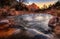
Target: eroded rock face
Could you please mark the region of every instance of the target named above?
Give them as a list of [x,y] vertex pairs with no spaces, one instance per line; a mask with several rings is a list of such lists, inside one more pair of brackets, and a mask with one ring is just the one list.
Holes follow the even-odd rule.
[[54,34],[54,36],[57,37],[53,39],[60,39],[60,17],[53,17],[49,22],[49,28],[50,26],[52,30]]
[[57,37],[60,38],[60,24],[57,24],[54,29],[54,32]]

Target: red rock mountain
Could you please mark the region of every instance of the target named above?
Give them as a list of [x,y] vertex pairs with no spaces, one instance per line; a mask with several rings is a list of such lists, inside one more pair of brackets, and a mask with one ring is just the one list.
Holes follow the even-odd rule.
[[29,10],[30,11],[34,11],[40,8],[34,3],[32,3],[32,4],[27,6]]

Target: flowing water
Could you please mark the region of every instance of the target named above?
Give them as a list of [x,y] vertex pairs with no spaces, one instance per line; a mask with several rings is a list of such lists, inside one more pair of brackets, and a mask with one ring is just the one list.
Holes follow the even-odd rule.
[[53,16],[49,14],[23,14],[25,15],[16,16],[14,17],[16,24],[29,28],[36,29],[40,31],[47,31],[51,28],[49,26],[48,28],[48,23],[49,21]]
[[[50,32],[47,32],[48,34],[45,34],[45,31],[47,31],[50,30],[51,28],[48,26],[49,20],[54,17],[53,16],[49,14],[24,14],[24,15],[19,15],[19,16],[11,16],[11,17],[8,17],[10,19],[10,18],[13,18],[14,19],[14,21],[18,25],[25,27],[25,29],[27,29],[28,32],[32,33],[33,35],[40,34],[47,36],[47,37],[50,37],[51,36],[52,37],[52,34],[49,34]],[[16,26],[17,27],[17,26]],[[18,28],[17,28],[18,29]]]
[[25,25],[30,28],[42,29],[47,30],[49,29],[48,24],[49,20],[54,16],[47,14],[27,14],[20,16],[24,19],[22,20],[26,22]]

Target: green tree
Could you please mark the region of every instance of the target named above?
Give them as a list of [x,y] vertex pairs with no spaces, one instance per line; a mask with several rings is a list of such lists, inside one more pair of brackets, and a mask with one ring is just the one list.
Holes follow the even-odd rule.
[[54,8],[55,9],[60,9],[60,1],[57,1],[55,4],[51,5],[50,4],[48,9]]
[[0,0],[0,6],[4,6],[7,5],[9,6],[15,2],[17,0]]
[[15,7],[16,10],[23,10],[27,11],[28,9],[25,4],[24,4],[21,2],[19,2]]
[[43,7],[45,9],[47,9],[47,5],[44,4]]

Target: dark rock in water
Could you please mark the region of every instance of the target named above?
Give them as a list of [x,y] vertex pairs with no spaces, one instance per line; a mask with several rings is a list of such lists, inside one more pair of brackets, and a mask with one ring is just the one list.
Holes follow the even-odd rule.
[[17,25],[9,25],[9,28],[14,28],[19,29],[26,30],[23,26]]
[[[14,30],[12,35],[8,36],[5,38],[4,37],[0,39],[33,39],[37,38],[35,39],[39,38],[43,39],[47,38],[46,39],[50,37],[48,37],[50,35],[47,34],[45,34],[36,30],[37,29],[29,29],[29,28],[25,30],[26,29],[21,29],[24,27],[18,26],[20,27],[19,29],[16,25],[15,27],[11,27],[10,29],[14,28],[16,30]],[[45,35],[49,35],[47,36]],[[6,30],[6,32],[7,32],[7,31]],[[10,33],[11,33],[11,32],[10,31]],[[34,36],[35,36],[36,37],[34,37]],[[45,38],[43,38],[43,37],[44,37]]]
[[47,39],[49,38],[43,35],[37,35],[32,39]]

